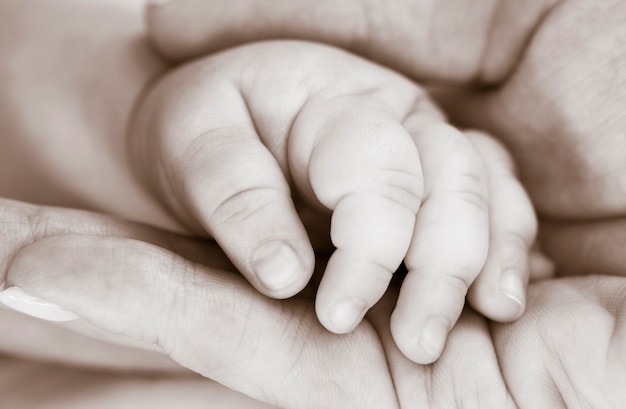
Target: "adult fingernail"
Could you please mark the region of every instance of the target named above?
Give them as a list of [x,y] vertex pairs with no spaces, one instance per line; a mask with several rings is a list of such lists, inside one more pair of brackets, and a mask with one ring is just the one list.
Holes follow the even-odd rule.
[[352,331],[357,325],[365,314],[367,307],[366,301],[356,298],[349,298],[351,299],[344,300],[336,304],[332,309],[329,316],[330,321],[333,326],[332,331],[338,333],[347,333]]
[[500,291],[503,295],[517,303],[522,308],[524,307],[525,295],[524,289],[525,285],[518,271],[514,269],[504,270],[500,278],[499,285]]
[[435,359],[437,359],[442,353],[450,326],[449,321],[443,317],[432,317],[424,327],[420,337],[420,344],[429,355]]
[[16,311],[38,318],[49,321],[72,321],[80,318],[75,314],[66,310],[59,306],[42,300],[27,293],[22,288],[15,286],[11,286],[0,292],[0,302],[6,306]]
[[304,271],[303,265],[293,247],[281,240],[277,240],[266,243],[257,250],[254,260],[253,269],[259,280],[267,289],[273,292],[285,289],[291,286],[299,280]]

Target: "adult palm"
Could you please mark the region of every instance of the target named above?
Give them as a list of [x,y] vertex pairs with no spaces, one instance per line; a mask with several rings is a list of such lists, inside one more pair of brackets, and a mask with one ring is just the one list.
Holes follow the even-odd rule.
[[[517,322],[509,324],[490,324],[468,309],[452,332],[444,355],[433,365],[421,366],[406,359],[396,347],[389,334],[388,317],[395,299],[392,291],[351,335],[337,336],[326,331],[318,324],[311,301],[304,298],[285,301],[272,300],[255,292],[240,276],[196,264],[160,247],[126,238],[51,236],[24,247],[14,258],[6,280],[41,298],[55,302],[72,311],[96,327],[158,347],[183,366],[267,403],[288,408],[346,407],[371,408],[467,407],[494,408],[533,408],[620,407],[626,400],[626,394],[620,386],[626,379],[626,323],[624,319],[626,278],[599,276],[559,279],[531,284],[527,313]],[[113,248],[122,257],[109,257]]]

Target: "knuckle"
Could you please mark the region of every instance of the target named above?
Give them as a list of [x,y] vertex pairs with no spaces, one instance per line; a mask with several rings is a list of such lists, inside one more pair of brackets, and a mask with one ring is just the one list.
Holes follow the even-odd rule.
[[489,203],[487,199],[484,195],[473,191],[466,190],[454,192],[454,197],[463,204],[476,209],[482,213],[487,213],[489,208]]
[[380,196],[384,197],[409,210],[412,214],[416,214],[423,200],[423,181],[420,174],[394,169],[387,169],[379,171],[380,182],[375,189]]
[[479,172],[470,172],[472,171],[460,174],[457,179],[456,184],[457,186],[449,191],[449,195],[456,200],[460,201],[462,204],[470,206],[477,209],[482,213],[486,213],[489,208],[488,192],[485,180]]
[[450,190],[451,194],[464,203],[475,207],[482,211],[487,211],[489,207],[488,198],[489,194],[488,187],[488,182],[483,171],[482,161],[477,156],[469,152],[465,152],[457,155],[454,165],[457,169],[456,174],[450,182],[452,186]]
[[464,296],[467,294],[468,289],[477,275],[477,271],[472,268],[464,268],[465,272],[458,272],[448,273],[445,278],[449,286],[455,290],[455,291]]
[[276,204],[284,195],[280,188],[266,186],[264,187],[255,187],[242,190],[228,196],[220,202],[210,214],[209,217],[210,223],[215,226],[227,224],[238,224],[247,222],[256,217],[264,210]]
[[511,250],[515,249],[517,253],[522,253],[527,255],[534,240],[535,236],[534,232],[536,229],[529,227],[524,228],[521,225],[519,229],[514,229],[506,233],[506,247]]
[[49,223],[49,218],[47,213],[42,206],[34,205],[29,208],[25,215],[26,219],[26,223],[30,232],[30,236],[31,240],[35,240],[38,238],[45,236]]

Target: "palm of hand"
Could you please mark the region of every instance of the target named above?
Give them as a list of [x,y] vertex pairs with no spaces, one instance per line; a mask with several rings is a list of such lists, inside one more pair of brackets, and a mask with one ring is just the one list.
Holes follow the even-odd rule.
[[517,322],[506,324],[489,323],[470,310],[466,311],[450,336],[447,348],[441,358],[432,365],[422,366],[408,361],[395,347],[388,333],[387,308],[382,304],[369,317],[380,337],[387,359],[398,397],[402,408],[438,407],[515,408],[532,408],[621,407],[626,400],[626,393],[621,386],[626,380],[626,365],[623,358],[626,351],[626,325],[622,312],[626,303],[622,292],[626,283],[623,278],[598,276],[573,279],[561,279],[538,282],[531,285],[527,313]]
[[[626,399],[623,389],[618,388],[625,382],[626,326],[624,319],[626,278],[596,276],[539,282],[531,285],[527,312],[519,321],[509,324],[490,324],[468,309],[450,335],[447,349],[437,363],[425,367],[409,361],[399,352],[389,334],[389,315],[396,298],[391,290],[353,333],[341,336],[329,333],[318,322],[310,299],[300,297],[282,302],[258,295],[241,277],[198,265],[138,240],[81,236],[44,238],[24,248],[11,264],[10,281],[36,295],[69,308],[99,328],[157,345],[180,364],[254,397],[286,408],[333,407],[387,408],[416,406],[501,408],[572,407],[587,401],[591,407],[619,407]],[[112,248],[118,249],[124,257],[110,258]],[[130,276],[125,268],[130,259],[135,268]],[[208,250],[207,243],[198,243],[194,249]],[[217,252],[210,257],[212,264],[221,259]],[[118,291],[119,283],[126,283],[127,291]]]

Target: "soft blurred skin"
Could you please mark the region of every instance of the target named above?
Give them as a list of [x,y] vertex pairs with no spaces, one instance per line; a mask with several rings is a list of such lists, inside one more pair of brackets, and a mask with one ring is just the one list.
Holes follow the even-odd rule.
[[[3,56],[0,66],[0,80],[3,90],[0,96],[0,126],[3,148],[0,152],[0,191],[5,197],[45,204],[93,209],[140,221],[157,216],[173,230],[178,224],[155,204],[151,193],[130,177],[132,170],[127,162],[119,159],[124,157],[126,149],[123,137],[134,104],[146,84],[166,67],[150,50],[143,37],[142,11],[143,1],[79,2],[68,0],[30,2],[27,6],[21,1],[3,0],[0,4],[2,20],[0,27],[0,52]],[[132,215],[126,206],[122,206],[119,197],[135,204]],[[115,28],[110,25],[111,19],[116,21]]]
[[141,406],[162,409],[180,406],[183,401],[185,408],[192,409],[206,408],[208,402],[217,407],[233,409],[246,409],[250,408],[269,409],[269,405],[261,404],[218,384],[197,376],[173,377],[156,376],[152,374],[130,373],[125,374],[101,372],[33,363],[5,358],[0,358],[0,392],[5,406],[11,408],[54,409],[94,409],[127,408]]
[[[622,407],[626,399],[621,388],[624,372],[624,278],[603,276],[561,279],[531,284],[527,315],[515,324],[491,325],[468,310],[450,336],[450,347],[436,365],[423,367],[408,361],[395,348],[386,332],[389,310],[382,304],[350,339],[334,338],[320,329],[309,300],[295,300],[285,305],[257,294],[239,277],[225,272],[229,265],[213,253],[208,256],[221,269],[210,269],[203,265],[207,244],[182,240],[178,236],[103,216],[49,208],[35,208],[22,202],[1,202],[2,225],[15,229],[2,243],[2,259],[19,261],[2,267],[9,285],[17,284],[33,294],[75,311],[93,327],[128,338],[153,350],[155,341],[180,362],[196,371],[213,375],[236,389],[277,405],[291,407],[389,407],[418,407],[423,400],[444,407],[484,406],[484,390],[488,389],[492,407],[520,407],[577,407],[579,401],[595,407]],[[205,395],[206,386],[196,378],[162,380],[131,374],[122,381],[72,368],[59,377],[52,394],[37,401],[34,392],[25,393],[14,385],[15,374],[22,369],[29,382],[50,381],[50,370],[21,363],[8,363],[0,376],[3,400],[31,408],[68,407],[67,399],[107,408],[106,402],[146,401],[149,392],[166,387],[169,395],[189,399],[216,399]],[[39,153],[37,142],[48,140],[40,135],[74,136],[113,123],[103,118],[99,125],[73,129],[73,122],[43,108],[62,105],[69,93],[45,93],[40,110],[18,109],[2,116],[2,124],[20,135],[27,125],[47,124],[31,135],[38,135],[22,153]],[[63,179],[76,173],[57,175],[49,161],[35,162],[48,167],[30,180],[32,188],[21,193],[41,202],[89,207],[88,201],[78,193],[66,194],[72,183],[58,185],[40,182]],[[41,342],[32,345],[33,350],[51,349],[49,360],[100,366],[102,362],[65,356],[45,326],[34,328],[32,319],[25,318]],[[596,269],[577,267],[580,274],[624,270],[614,267],[621,254],[597,241],[591,251],[594,262],[605,263]],[[80,13],[86,3],[66,1],[45,7],[43,16],[55,9]],[[106,6],[130,13],[132,25],[138,24],[139,8],[108,2]],[[358,380],[344,370],[362,362],[364,353],[369,357],[367,367],[360,369]],[[149,370],[154,358],[147,356],[131,364],[131,369]],[[114,351],[108,356],[119,362],[104,367],[121,368],[128,355]],[[198,299],[198,305],[171,298],[179,290]],[[126,264],[112,265],[111,250],[127,254]],[[238,373],[229,372],[230,365],[215,359],[241,359]],[[341,388],[311,388],[311,384],[335,380]],[[30,175],[24,165],[13,171],[9,165],[3,175]],[[187,320],[180,322],[161,313],[172,308]],[[75,387],[78,376],[96,395],[84,396],[85,389]],[[45,153],[63,151],[63,144],[45,144]],[[8,163],[26,164],[3,148]],[[143,301],[155,304],[130,315],[128,307],[139,308]],[[96,177],[85,187],[103,193]],[[24,330],[17,319],[7,330],[12,333]],[[19,355],[38,357],[20,345]],[[254,308],[231,308],[245,300]],[[206,314],[213,307],[228,314]],[[93,28],[94,20],[82,19],[87,28]],[[162,361],[153,368],[164,370],[169,366]],[[598,357],[590,371],[588,357]],[[37,68],[43,64],[26,64],[20,68]],[[268,342],[265,349],[258,350],[258,341]],[[207,328],[220,330],[207,338]],[[222,354],[224,348],[233,348],[231,356]],[[476,379],[489,383],[487,388],[476,384]],[[11,355],[13,348],[9,343],[3,351]],[[599,251],[605,251],[606,258],[595,258]],[[521,376],[531,367],[534,376]],[[267,367],[273,368],[275,377],[268,376]],[[185,329],[181,337],[171,329]],[[296,351],[286,360],[284,351]],[[159,325],[165,316],[170,326]],[[1,7],[19,5],[5,1]],[[155,407],[166,402],[165,398],[154,403]],[[207,286],[223,291],[207,292]],[[181,275],[171,273],[176,265]],[[449,395],[450,384],[457,395]],[[103,310],[103,302],[113,308]],[[390,293],[389,304],[396,302]]]
[[488,130],[506,143],[519,163],[521,175],[541,216],[554,222],[546,232],[543,245],[564,275],[574,268],[577,273],[591,269],[610,274],[625,274],[626,252],[598,250],[624,246],[623,226],[626,215],[626,138],[626,94],[623,90],[626,53],[621,45],[626,37],[626,8],[621,0],[594,2],[583,0],[561,1],[542,0],[521,2],[510,0],[475,2],[408,0],[385,2],[354,0],[343,2],[338,6],[332,1],[284,1],[269,7],[260,0],[238,0],[220,8],[220,13],[213,12],[216,2],[209,0],[174,0],[152,5],[148,13],[149,28],[157,49],[176,62],[249,40],[286,36],[327,42],[355,51],[424,82],[430,82],[441,91],[441,101],[458,123]]

